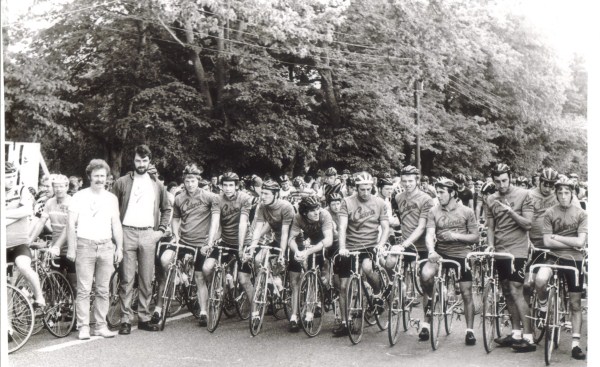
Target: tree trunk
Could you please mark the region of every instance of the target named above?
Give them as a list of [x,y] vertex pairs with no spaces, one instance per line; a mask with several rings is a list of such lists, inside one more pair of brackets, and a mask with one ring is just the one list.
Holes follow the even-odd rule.
[[333,127],[341,127],[341,111],[335,94],[332,71],[329,67],[325,68],[319,68],[319,72],[322,78],[321,83],[321,87],[323,91],[324,97],[329,115],[329,120]]
[[190,57],[192,61],[196,77],[200,87],[200,91],[204,99],[205,103],[208,108],[213,108],[213,101],[211,96],[207,79],[203,66],[201,62],[200,55],[201,47],[194,45],[194,34],[192,25],[190,20],[186,18],[185,24],[185,28],[186,42],[188,46]]

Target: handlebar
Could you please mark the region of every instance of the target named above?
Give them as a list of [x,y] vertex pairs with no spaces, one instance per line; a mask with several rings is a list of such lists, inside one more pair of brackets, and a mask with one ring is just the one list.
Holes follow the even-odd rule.
[[385,256],[390,255],[394,255],[406,257],[406,256],[410,257],[414,257],[417,261],[418,259],[418,254],[413,252],[397,251],[391,251],[387,250],[389,251],[384,251],[381,253]]
[[[442,264],[446,263],[450,264],[454,264],[457,266],[459,275],[461,272],[461,265],[459,262],[452,260],[440,258],[437,262],[437,263]],[[424,262],[429,261],[429,259],[424,259],[416,261],[418,266],[419,266]],[[440,272],[441,270],[441,266],[439,270]]]
[[469,252],[466,257],[466,261],[465,262],[466,268],[470,270],[469,261],[471,257],[487,257],[498,258],[496,257],[505,258],[509,258],[511,261],[511,272],[515,272],[514,262],[515,258],[513,254],[504,252]]
[[548,264],[535,264],[530,267],[529,274],[529,281],[530,283],[533,279],[533,270],[538,268],[545,267],[546,267],[558,270],[559,269],[571,271],[573,271],[575,275],[575,286],[579,286],[579,278],[577,274],[579,270],[575,267],[571,266],[556,265]]

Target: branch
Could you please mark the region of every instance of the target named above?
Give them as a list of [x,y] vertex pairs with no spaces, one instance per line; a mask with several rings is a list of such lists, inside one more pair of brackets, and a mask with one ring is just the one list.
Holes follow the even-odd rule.
[[185,48],[186,46],[176,35],[162,20],[160,17],[161,16],[156,15],[157,18],[161,24],[167,31],[178,43]]

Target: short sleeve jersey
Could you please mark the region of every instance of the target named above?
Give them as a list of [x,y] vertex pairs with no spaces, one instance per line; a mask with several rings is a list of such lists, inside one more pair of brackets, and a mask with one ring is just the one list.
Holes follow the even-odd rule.
[[[24,244],[28,242],[29,222],[28,217],[24,217],[6,226],[6,247],[9,248]],[[5,209],[16,209],[23,206],[27,206],[32,209],[32,215],[33,213],[33,205],[34,199],[28,189],[22,186],[16,186],[6,192]]]
[[527,231],[520,227],[514,219],[495,202],[497,200],[509,205],[515,213],[521,216],[526,213],[533,213],[533,204],[529,190],[518,187],[512,186],[506,195],[502,195],[498,192],[488,197],[488,201],[487,218],[494,218],[495,228],[494,236],[495,240],[495,246],[498,252],[507,252],[511,253],[517,258],[526,258],[528,254],[528,238]]
[[[413,193],[409,198],[407,191],[396,195],[395,200],[398,206],[398,216],[401,224],[402,234],[402,240],[404,241],[415,231],[418,226],[420,218],[427,220],[429,212],[433,206],[433,199],[426,193],[417,189]],[[425,233],[416,240],[414,244],[419,251],[426,251],[427,249],[425,243]]]
[[543,196],[539,188],[530,189],[530,193],[533,204],[533,212],[532,227],[529,233],[530,240],[531,240],[535,247],[543,247],[543,236],[544,216],[547,210],[548,209],[558,204],[555,193],[551,193],[548,197]]
[[223,193],[219,195],[220,205],[220,214],[221,236],[223,241],[227,244],[237,246],[239,243],[239,225],[242,213],[248,216],[252,207],[252,197],[244,192],[237,192],[231,200]]
[[[52,232],[52,242],[54,244],[67,225],[68,221],[68,213],[71,196],[66,195],[62,203],[58,205],[56,197],[51,198],[47,201],[41,216],[42,219],[49,219],[51,224]],[[67,251],[67,246],[63,246],[61,250],[61,255],[66,255]]]
[[197,189],[192,195],[186,191],[176,196],[173,211],[173,218],[178,218],[181,220],[180,227],[180,237],[181,241],[188,245],[193,246],[200,247],[207,244],[212,214],[220,214],[220,206],[219,197],[215,194],[203,189]]
[[[543,234],[554,234],[567,237],[578,237],[578,233],[588,233],[587,215],[586,211],[576,206],[572,205],[565,209],[559,205],[555,205],[547,210],[544,216]],[[551,250],[562,258],[570,259],[572,258],[579,261],[583,260],[583,254],[576,249],[554,249]]]
[[324,232],[328,230],[333,230],[333,221],[331,216],[326,209],[321,209],[319,213],[319,220],[315,222],[312,222],[306,219],[299,213],[295,215],[292,227],[292,232],[302,232],[303,236],[297,236],[297,243],[300,245],[301,240],[306,239],[310,239],[312,244],[315,244],[324,239]]
[[256,222],[267,222],[275,234],[275,241],[281,244],[281,233],[283,225],[291,225],[295,214],[293,205],[287,201],[278,199],[273,205],[260,205],[257,211],[256,218]]
[[439,239],[441,234],[449,231],[461,234],[469,234],[478,233],[478,228],[475,216],[474,211],[470,208],[461,204],[455,203],[445,207],[438,205],[432,208],[428,215],[427,228],[435,228],[436,237],[438,237],[438,241],[436,244],[436,251],[441,253],[447,256],[463,258],[471,251],[471,244],[461,241],[440,241]]
[[384,221],[388,222],[389,220],[386,206],[384,202],[380,197],[372,196],[367,200],[363,201],[356,195],[343,198],[340,211],[339,216],[348,218],[348,223],[346,231],[346,248],[351,251],[367,248],[375,247],[377,244],[380,223]]

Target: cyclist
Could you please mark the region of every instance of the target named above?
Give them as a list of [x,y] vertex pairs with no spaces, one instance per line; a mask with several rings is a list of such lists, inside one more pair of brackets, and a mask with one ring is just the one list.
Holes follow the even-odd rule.
[[[322,270],[324,261],[322,253],[331,247],[333,240],[333,221],[331,216],[327,210],[321,208],[320,200],[315,195],[302,198],[299,204],[298,211],[294,218],[288,241],[289,248],[293,254],[290,258],[288,268],[290,276],[290,284],[292,291],[292,315],[298,314],[298,302],[302,269],[314,265],[306,262],[310,259],[312,254],[317,254],[316,259],[316,263]],[[323,278],[327,279],[324,273]]]
[[[201,308],[199,322],[200,327],[207,326],[208,291],[207,286],[207,276],[203,271],[204,262],[211,253],[212,247],[220,222],[220,205],[218,196],[208,191],[199,188],[199,183],[202,171],[194,164],[188,164],[183,171],[183,179],[186,191],[177,196],[173,207],[172,232],[174,242],[193,247],[200,248],[194,266],[196,283],[198,290],[198,301]],[[159,256],[163,272],[165,275],[175,252],[174,248],[169,247],[161,249]],[[158,297],[153,317],[151,323],[159,321],[162,310],[162,297]],[[159,285],[159,296],[163,292],[166,279],[161,275]],[[183,248],[179,250],[178,256],[182,258],[188,253],[193,255],[193,251]]]
[[315,191],[307,187],[305,180],[302,176],[298,176],[293,179],[293,185],[295,189],[288,197],[288,200],[296,207],[302,198],[307,196],[314,195]]
[[[400,173],[401,177],[401,183],[405,191],[397,195],[395,200],[398,206],[398,217],[400,221],[402,230],[402,236],[401,243],[392,247],[391,251],[415,250],[407,246],[414,244],[420,259],[424,259],[428,257],[428,253],[425,241],[425,230],[428,216],[433,204],[431,197],[426,193],[418,189],[418,185],[420,173],[416,167],[410,166],[403,167]],[[419,339],[424,341],[429,339],[429,324],[423,321],[421,330],[419,334]],[[397,262],[397,256],[391,254],[386,260],[385,268],[391,271]],[[424,295],[425,314],[429,306],[428,298]]]
[[478,213],[479,223],[484,225],[487,221],[487,208],[488,206],[487,201],[490,195],[496,193],[496,187],[494,183],[486,181],[483,185],[481,191],[482,203],[479,209]]
[[68,220],[68,208],[71,200],[71,196],[67,194],[69,181],[66,176],[58,174],[50,174],[50,181],[55,195],[47,201],[40,219],[37,223],[28,241],[30,246],[40,234],[46,222],[50,220],[52,231],[52,242],[50,250],[53,255],[59,258],[59,270],[65,270],[67,274],[67,278],[75,295],[77,283],[75,264],[66,258],[67,248],[67,233],[66,228]]
[[[387,207],[387,211],[389,216],[389,223],[391,227],[397,227],[401,224],[398,219],[394,214],[391,203],[392,199],[393,189],[393,183],[391,179],[385,177],[379,179],[377,184],[379,188],[377,195],[377,197],[381,198],[385,203]],[[390,236],[391,243],[395,243],[395,238],[392,232]]]
[[293,190],[295,190],[294,188],[290,187],[290,181],[288,176],[286,175],[282,175],[279,180],[281,187],[280,193],[280,197],[281,199],[285,199],[290,195]]
[[[257,212],[252,235],[251,246],[257,245],[262,237],[272,230],[274,233],[274,239],[268,246],[282,248],[277,259],[280,264],[284,264],[284,255],[287,248],[289,232],[291,226],[294,218],[294,209],[291,203],[279,198],[280,186],[274,181],[268,180],[262,184],[261,200],[260,205]],[[295,314],[290,317],[289,327],[291,331],[295,331],[299,330],[297,315]],[[256,254],[255,259],[255,263],[257,267],[261,264],[267,253],[266,248]],[[252,305],[252,316],[255,320],[259,320],[259,315]]]
[[322,187],[323,193],[321,200],[322,202],[326,202],[327,196],[331,194],[336,192],[340,192],[342,188],[342,182],[338,179],[337,170],[333,167],[329,167],[325,172],[324,182]]
[[5,223],[6,239],[6,262],[14,262],[19,271],[32,286],[34,294],[34,307],[44,307],[45,303],[38,275],[31,267],[31,258],[32,254],[28,245],[28,217],[33,214],[33,198],[30,192],[23,185],[17,185],[18,168],[11,162],[5,162],[5,176],[4,180],[5,192],[5,208],[4,212],[6,221]]
[[455,176],[455,181],[458,186],[458,196],[462,203],[466,206],[472,209],[474,208],[473,203],[474,203],[473,198],[473,193],[470,189],[466,187],[466,183],[468,182],[467,178],[464,174],[460,173]]
[[518,176],[516,180],[516,186],[526,189],[529,189],[529,181],[527,177],[523,176]]
[[[462,264],[460,274],[457,274],[460,286],[460,290],[464,305],[465,319],[467,326],[465,340],[465,345],[475,345],[476,341],[474,334],[473,327],[475,312],[471,289],[472,285],[472,273],[464,267],[466,255],[471,251],[471,245],[479,241],[479,233],[475,215],[472,209],[460,204],[457,195],[458,185],[453,181],[441,177],[435,184],[437,195],[441,204],[430,209],[427,222],[426,243],[429,252],[428,256],[429,262],[425,263],[421,275],[424,292],[431,298],[434,282],[434,278],[438,270],[438,260],[441,258],[455,261]],[[458,270],[455,265],[443,265],[446,267]]]
[[[339,252],[339,235],[338,233],[340,221],[339,213],[341,208],[342,195],[338,193],[333,193],[328,198],[328,206],[327,210],[332,217],[333,225],[333,242],[331,247],[329,247],[324,256],[329,260],[333,259]],[[328,262],[326,262],[325,265],[324,276],[333,270],[333,285],[339,292],[340,288],[340,281],[339,277],[338,264],[333,264],[333,269],[329,269]],[[337,263],[339,263],[338,259]]]
[[536,173],[535,173],[531,176],[531,184],[534,188],[539,186],[540,180],[540,174]]
[[[361,172],[356,177],[357,195],[346,197],[342,200],[339,216],[340,221],[339,230],[339,253],[340,257],[339,270],[341,281],[341,294],[346,295],[352,268],[352,259],[348,257],[349,251],[361,251],[360,260],[360,266],[374,292],[374,304],[383,305],[383,294],[378,277],[373,270],[372,258],[375,248],[382,250],[387,242],[389,235],[389,217],[385,203],[381,198],[372,195],[373,179],[369,173]],[[339,327],[333,330],[334,336],[348,335],[345,319],[346,311],[346,300],[343,295],[340,299],[340,305],[342,312],[342,322]],[[381,234],[378,232],[381,225]]]
[[[569,266],[574,266],[578,268],[577,276],[570,271],[563,271],[559,270],[559,274],[563,272],[568,286],[572,328],[572,357],[579,360],[585,359],[586,355],[582,350],[579,345],[581,335],[582,315],[581,299],[583,279],[582,266],[583,256],[581,250],[585,247],[588,229],[586,211],[573,205],[573,201],[577,200],[574,194],[575,188],[574,182],[569,179],[560,179],[555,184],[555,193],[558,203],[547,210],[544,216],[543,235],[544,247],[552,250],[558,258],[548,258],[548,263]],[[540,304],[544,305],[547,301],[547,292],[546,285],[552,273],[551,268],[540,268],[536,276],[535,284]],[[575,285],[575,276],[579,277],[578,286]]]
[[[502,163],[495,166],[491,174],[498,192],[490,196],[487,203],[488,232],[487,237],[489,250],[496,249],[501,252],[509,252],[515,256],[514,264],[516,271],[512,272],[510,259],[497,259],[496,264],[499,278],[510,314],[513,327],[512,334],[494,341],[502,347],[511,347],[518,352],[531,352],[536,350],[531,329],[531,324],[526,317],[529,313],[529,308],[524,296],[523,289],[525,267],[528,253],[528,237],[527,233],[531,228],[533,213],[533,203],[528,190],[514,186],[511,182],[511,171],[508,165]],[[523,333],[519,326],[522,320],[523,326]]]

